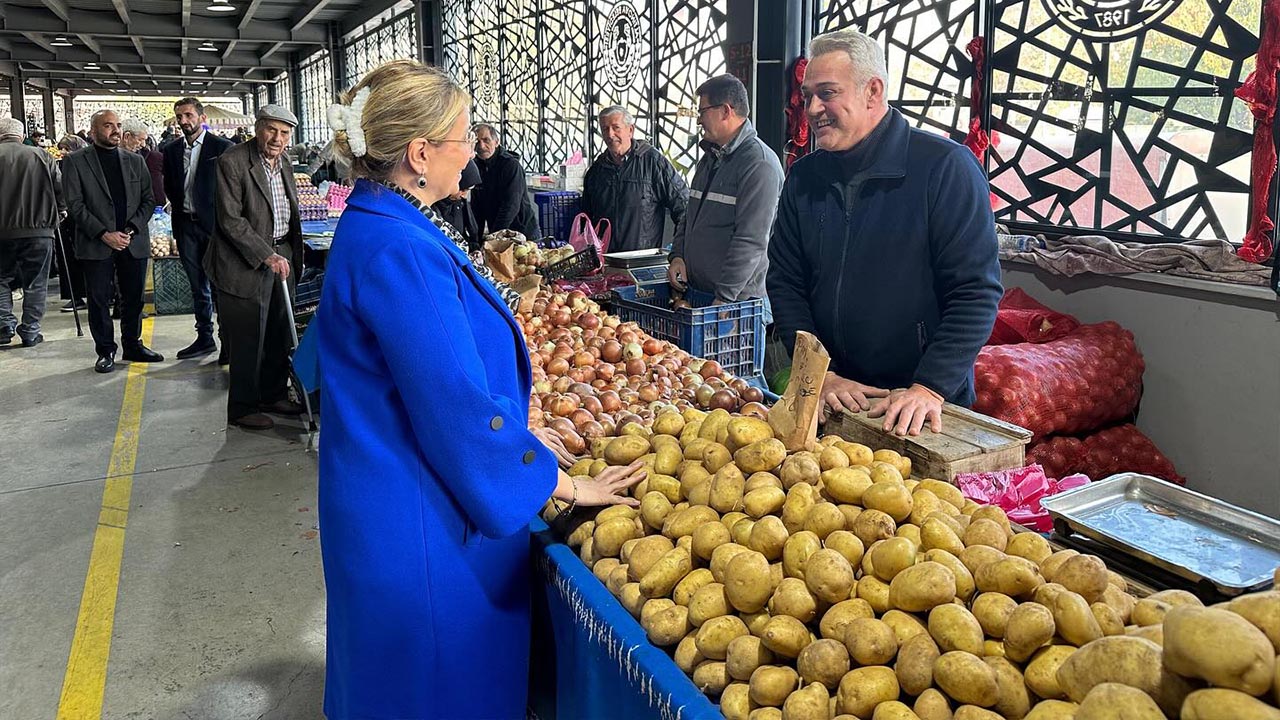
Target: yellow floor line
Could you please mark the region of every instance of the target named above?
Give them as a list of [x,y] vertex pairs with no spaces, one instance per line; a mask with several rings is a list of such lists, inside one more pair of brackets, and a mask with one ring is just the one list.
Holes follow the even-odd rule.
[[[140,434],[140,427],[148,363],[129,363],[127,369],[126,384],[80,607],[65,673],[57,715],[57,720],[96,720],[101,717],[127,519]],[[149,318],[143,321],[141,342],[150,347],[154,321]]]

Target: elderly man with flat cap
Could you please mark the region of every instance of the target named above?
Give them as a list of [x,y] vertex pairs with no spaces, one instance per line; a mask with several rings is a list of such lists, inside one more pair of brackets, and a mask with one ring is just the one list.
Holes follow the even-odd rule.
[[227,150],[218,159],[215,201],[216,227],[203,260],[206,273],[217,290],[218,313],[224,332],[224,344],[229,348],[230,378],[228,405],[228,424],[251,430],[268,430],[275,424],[268,414],[299,415],[302,405],[288,400],[287,389],[290,336],[282,282],[296,283],[295,264],[302,261],[303,250],[297,192],[291,166],[285,154],[298,121],[294,114],[282,106],[270,104],[258,110],[254,139]]

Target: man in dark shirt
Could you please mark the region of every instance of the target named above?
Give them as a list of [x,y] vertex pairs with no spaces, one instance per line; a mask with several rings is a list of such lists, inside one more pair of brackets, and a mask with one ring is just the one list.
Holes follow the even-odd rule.
[[533,241],[538,237],[537,216],[528,193],[524,169],[516,156],[500,146],[500,136],[493,126],[482,123],[475,126],[476,146],[475,162],[479,169],[481,177],[480,184],[473,189],[471,201],[475,218],[481,233],[491,233],[506,229],[517,230]]
[[102,374],[114,370],[117,347],[108,307],[111,300],[113,280],[120,290],[121,340],[124,360],[134,362],[159,362],[164,357],[143,345],[141,338],[142,312],[146,268],[150,250],[148,223],[154,209],[151,177],[140,155],[122,152],[119,147],[122,137],[120,120],[113,111],[103,110],[93,114],[91,134],[93,145],[66,158],[64,162],[64,196],[76,229],[76,254],[83,264],[89,300],[89,322],[98,358],[95,369]]

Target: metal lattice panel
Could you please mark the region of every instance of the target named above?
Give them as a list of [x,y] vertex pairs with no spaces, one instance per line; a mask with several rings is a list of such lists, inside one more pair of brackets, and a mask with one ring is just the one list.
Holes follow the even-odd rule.
[[440,3],[442,34],[442,59],[441,66],[448,74],[465,87],[469,86],[470,71],[469,58],[466,41],[469,0],[457,0],[450,2]]
[[1184,0],[1173,7],[1168,2],[1120,3],[1120,9],[1097,10],[1095,0],[1056,3],[997,1],[992,119],[1001,139],[990,164],[993,189],[1005,206],[997,209],[998,217],[1010,220],[1184,238],[1239,239],[1247,222],[1252,120],[1243,103],[1231,97],[1252,67],[1258,43],[1260,0]]
[[324,145],[331,137],[331,132],[327,124],[327,107],[333,100],[330,89],[332,74],[331,60],[327,51],[321,51],[303,63],[299,68],[301,104],[299,141],[307,143]]
[[[650,15],[644,0],[596,0],[590,4],[592,35],[590,42],[590,68],[595,100],[592,114],[602,108],[615,104],[627,108],[636,119],[637,136],[652,137],[654,122],[650,100],[652,77],[650,70],[654,57],[651,35]],[[603,146],[596,133],[591,134],[593,151],[600,151]]]
[[499,36],[499,19],[497,3],[472,3],[468,25],[471,33],[467,39],[471,72],[471,92],[473,99],[472,117],[474,121],[502,124],[500,88],[502,81]]
[[587,103],[587,40],[586,19],[587,5],[585,0],[543,0],[541,18],[540,76],[544,85],[543,148],[542,166],[548,170],[555,170],[576,151],[588,151],[588,137],[595,134]]
[[416,20],[413,12],[406,12],[362,36],[348,43],[344,50],[346,63],[345,67],[344,88],[349,88],[358,82],[363,76],[383,63],[397,59],[416,59]]
[[539,145],[539,108],[538,87],[539,65],[536,10],[535,0],[506,0],[501,9],[502,69],[501,95],[503,108],[503,146],[520,154],[525,170],[537,170],[541,164]]
[[970,0],[907,0],[903,2],[880,0],[820,0],[815,29],[819,33],[848,28],[856,28],[874,37],[884,46],[890,79],[887,89],[890,102],[914,125],[962,140],[967,131],[969,122],[968,98],[971,64],[964,52],[965,45],[979,33],[978,4]]
[[700,154],[696,88],[708,79],[725,72],[726,66],[723,48],[727,38],[725,19],[727,0],[659,0],[659,17],[665,19],[658,25],[656,134],[657,144],[682,174],[690,176]]

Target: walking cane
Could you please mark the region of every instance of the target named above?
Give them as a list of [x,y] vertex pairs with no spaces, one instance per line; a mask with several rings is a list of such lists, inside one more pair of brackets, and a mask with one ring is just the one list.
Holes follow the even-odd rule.
[[[299,378],[293,366],[293,357],[291,351],[290,360],[290,371],[307,416],[308,426],[308,437],[307,450],[313,450],[317,427],[312,410],[307,390]],[[291,298],[288,288],[288,284],[286,278],[279,278],[286,310],[290,335],[292,343],[292,350],[297,351],[299,340]]]
[[72,309],[77,331],[77,337],[83,337],[84,335],[80,319],[78,315],[78,299],[75,295],[74,284],[71,278],[71,270],[68,263],[64,246],[63,246],[59,223],[55,223],[55,243],[59,252],[60,266],[64,280],[70,285],[69,292],[72,296],[71,301]]

